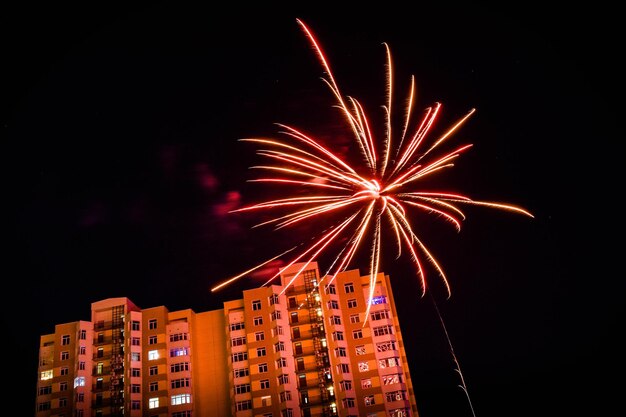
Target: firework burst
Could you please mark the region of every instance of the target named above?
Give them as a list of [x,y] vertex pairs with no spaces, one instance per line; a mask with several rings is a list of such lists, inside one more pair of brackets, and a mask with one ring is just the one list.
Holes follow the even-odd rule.
[[[262,202],[241,208],[233,212],[249,212],[263,210],[277,210],[280,214],[256,226],[273,225],[277,230],[305,222],[313,222],[323,216],[336,222],[315,238],[312,244],[296,246],[214,287],[215,291],[288,253],[296,253],[287,264],[303,263],[302,271],[322,253],[332,252],[333,260],[324,277],[330,277],[326,285],[330,284],[337,273],[347,269],[358,250],[366,246],[370,254],[369,276],[371,301],[381,260],[381,242],[389,238],[397,244],[396,256],[400,257],[406,251],[415,267],[424,295],[427,288],[425,261],[429,262],[441,278],[450,297],[450,286],[443,269],[415,231],[411,215],[421,211],[443,218],[459,232],[465,216],[459,206],[474,205],[510,211],[533,217],[527,210],[507,204],[474,200],[466,196],[450,192],[419,189],[420,182],[453,166],[456,159],[470,148],[470,144],[459,146],[454,150],[437,154],[440,145],[452,137],[476,110],[472,109],[441,135],[435,136],[431,133],[442,106],[438,103],[428,108],[419,120],[412,119],[415,96],[415,80],[412,76],[401,127],[392,130],[393,74],[391,54],[388,44],[384,44],[386,55],[386,97],[384,107],[383,133],[379,139],[360,101],[341,92],[322,49],[312,32],[301,20],[297,20],[316,53],[325,75],[322,79],[330,90],[342,115],[358,146],[362,157],[358,165],[349,165],[333,147],[324,146],[315,138],[291,126],[279,124],[281,139],[257,138],[240,139],[260,146],[256,153],[270,162],[252,168],[267,173],[250,181],[268,184],[287,191],[285,197]],[[296,274],[283,290],[287,289],[300,274]],[[268,284],[278,277],[277,273],[263,285]],[[304,195],[298,194],[304,189],[308,190]],[[365,317],[369,315],[369,302]]]

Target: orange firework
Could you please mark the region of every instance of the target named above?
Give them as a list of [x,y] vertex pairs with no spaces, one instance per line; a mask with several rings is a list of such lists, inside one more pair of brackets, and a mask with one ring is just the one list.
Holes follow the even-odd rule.
[[[466,196],[447,192],[421,190],[417,187],[423,179],[453,166],[454,161],[472,145],[465,145],[443,155],[433,156],[439,146],[453,135],[476,110],[471,110],[440,136],[431,139],[430,133],[441,108],[439,103],[427,108],[422,119],[413,124],[411,119],[414,101],[415,82],[412,76],[403,123],[398,133],[392,130],[392,61],[389,47],[385,44],[386,58],[386,96],[383,140],[376,140],[369,120],[359,100],[341,93],[324,53],[311,31],[301,20],[297,20],[316,52],[325,74],[324,81],[330,89],[343,116],[359,147],[364,162],[358,166],[350,166],[330,147],[323,146],[318,140],[293,127],[280,124],[282,139],[249,138],[240,140],[263,146],[257,153],[269,160],[268,165],[252,167],[271,174],[251,181],[280,185],[289,190],[307,188],[306,196],[287,195],[283,198],[258,203],[233,211],[238,212],[279,209],[281,214],[258,225],[273,225],[278,229],[332,214],[339,220],[293,257],[287,266],[300,262],[304,265],[301,271],[322,253],[339,246],[326,276],[333,277],[338,273],[347,269],[360,246],[367,242],[370,247],[370,301],[373,295],[375,279],[379,271],[383,234],[389,234],[397,244],[397,257],[401,256],[403,247],[407,250],[417,271],[423,295],[427,287],[424,259],[429,261],[441,277],[449,296],[450,286],[442,268],[415,232],[410,215],[412,211],[422,211],[443,217],[459,231],[461,222],[465,217],[459,205],[476,205],[512,211],[533,217],[528,211],[512,205],[474,200]],[[297,246],[214,287],[215,291],[280,257],[295,250]],[[268,284],[278,277],[278,272],[263,285]],[[297,273],[282,291],[287,289],[296,278]]]

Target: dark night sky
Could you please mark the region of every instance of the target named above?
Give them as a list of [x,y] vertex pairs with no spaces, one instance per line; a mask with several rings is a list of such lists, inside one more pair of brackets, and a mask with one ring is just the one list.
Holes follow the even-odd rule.
[[411,266],[385,258],[382,269],[391,274],[421,417],[471,416],[431,299],[435,300],[444,318],[478,417],[509,416],[602,415],[613,409],[624,385],[617,337],[623,327],[624,280],[615,260],[620,237],[617,165],[611,163],[623,146],[618,107],[618,34],[612,10],[544,10],[525,2],[507,9],[459,8],[416,5],[415,12],[393,3],[352,16],[319,6],[295,9],[227,7],[223,10],[155,2],[150,6],[24,6],[2,13],[3,46],[2,121],[5,208],[9,207],[5,270],[5,360],[22,366],[10,382],[28,414],[34,405],[38,338],[59,323],[89,319],[90,302],[126,295],[142,308],[165,305],[172,310],[190,308],[199,312],[218,308],[260,281],[248,280],[216,294],[208,292],[212,285],[282,251],[302,236],[252,228],[255,217],[223,214],[262,195],[258,187],[249,185],[255,149],[236,140],[245,137],[276,134],[275,121],[290,124],[329,138],[336,122],[331,94],[320,80],[322,71],[295,19],[302,18],[318,36],[343,91],[362,99],[375,116],[383,94],[384,41],[391,46],[399,89],[415,73],[418,92],[417,110],[440,100],[444,109],[437,125],[443,129],[474,106],[478,111],[451,141],[455,144],[473,143],[441,185],[481,200],[497,200],[522,206],[535,213],[535,219],[482,208],[468,208],[461,233],[435,220],[419,226],[421,236],[444,266],[452,285],[452,298],[446,299],[439,281],[431,279],[433,297],[421,297]]

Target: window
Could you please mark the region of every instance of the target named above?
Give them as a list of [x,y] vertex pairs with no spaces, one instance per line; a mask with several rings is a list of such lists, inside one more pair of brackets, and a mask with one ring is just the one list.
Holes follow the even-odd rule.
[[364,372],[369,371],[369,366],[368,362],[364,361],[365,362],[359,362],[358,364],[358,368],[360,372]]
[[285,374],[281,374],[278,378],[278,381],[279,385],[288,384],[289,382],[289,375]]
[[304,358],[303,358],[299,357],[301,358],[296,358],[296,369],[299,371],[304,371],[305,367]]
[[344,380],[340,382],[340,387],[341,391],[345,391],[353,389],[352,388],[352,381],[348,380]]
[[386,304],[386,297],[384,296],[376,296],[371,299],[371,305]]
[[385,310],[380,310],[382,311],[378,311],[371,313],[371,317],[372,321],[375,321],[389,318],[389,311]]
[[402,390],[398,390],[398,391],[389,392],[385,394],[385,398],[387,402],[399,401],[408,399],[407,398],[406,391]]
[[269,298],[269,304],[271,305],[278,304],[279,302],[279,295],[277,294],[272,294]]
[[158,350],[150,350],[148,353],[148,359],[151,360],[155,360],[159,358]]
[[134,346],[140,346],[140,338],[138,337],[132,337],[131,340],[131,345]]
[[247,384],[240,384],[235,386],[235,393],[238,394],[242,394],[251,392],[251,387],[249,383],[245,383]]
[[104,364],[102,362],[98,362],[96,368],[96,374],[101,375],[103,372],[104,368]]
[[97,342],[99,343],[103,343],[104,341],[104,333],[98,333],[97,336]]
[[67,405],[67,398],[63,397],[59,399],[59,407],[66,407]]
[[346,349],[347,348],[341,347],[335,349],[335,356],[338,357],[345,357],[347,356]]
[[264,339],[264,332],[256,332],[255,335],[255,340],[258,341],[263,341]]
[[150,382],[149,385],[149,391],[152,392],[158,391],[158,382]]
[[141,385],[139,384],[131,384],[131,393],[135,393],[136,394],[141,393]]
[[242,411],[252,409],[252,404],[251,400],[244,400],[246,401],[241,401],[236,403],[236,410],[238,411]]
[[364,399],[365,406],[371,406],[375,404],[374,396],[372,395],[367,395],[369,396],[365,396]]
[[282,342],[278,342],[274,345],[275,351],[275,352],[284,351],[285,351],[285,343],[281,341]]
[[336,294],[336,288],[334,284],[333,284],[326,286],[325,292],[327,293],[325,294]]
[[382,376],[383,385],[388,385],[397,383],[401,383],[403,382],[402,378],[400,374],[393,374],[389,375],[386,375]]
[[38,395],[44,395],[51,394],[52,392],[52,388],[49,384],[48,386],[44,386],[40,387],[38,391]]
[[352,332],[353,334],[353,339],[359,339],[363,338],[362,330],[361,329],[357,329]]
[[131,361],[140,361],[140,353],[138,352],[131,352]]
[[279,368],[286,367],[287,365],[287,360],[288,359],[280,357],[276,362],[277,364],[277,368]]
[[344,340],[344,336],[343,332],[339,331],[336,331],[332,333],[332,339],[336,341]]
[[301,336],[300,332],[300,328],[298,327],[293,327],[292,331],[293,333],[292,339],[299,339]]
[[158,408],[159,406],[159,398],[150,398],[149,401],[149,408],[151,409]]
[[339,316],[333,315],[335,316],[331,316],[329,320],[330,320],[331,326],[332,324],[339,325],[341,324],[341,320],[340,316]]
[[281,411],[281,417],[293,417],[293,409],[289,408],[288,408]]
[[85,355],[86,353],[86,346],[80,346],[79,349],[79,355]]
[[342,364],[337,365],[338,372],[341,373],[349,373],[349,365],[344,363],[340,363]]
[[344,285],[345,293],[353,293],[354,291],[354,287],[353,283],[345,283]]
[[330,300],[329,302],[328,300],[328,308],[331,309],[339,309],[339,306],[338,301],[334,300]]
[[263,320],[261,316],[257,316],[259,317],[254,317],[253,322],[255,326],[258,326],[263,324]]
[[155,319],[150,319],[149,322],[149,328],[150,330],[154,330],[157,329],[157,320]]
[[50,401],[48,401],[44,402],[38,403],[37,407],[37,411],[44,411],[49,410],[51,409],[51,405]]
[[246,337],[244,336],[239,336],[241,337],[236,337],[231,339],[231,346],[241,346],[246,344]]
[[52,379],[53,377],[53,370],[45,370],[47,371],[42,371],[40,375],[40,380],[45,380]]
[[60,370],[60,375],[63,376],[68,375],[69,373],[69,368],[67,367],[62,367]]
[[97,357],[100,358],[104,356],[104,348],[100,347],[97,350]]
[[355,299],[349,299],[347,303],[349,309],[350,308],[356,308],[357,306],[357,300]]
[[149,375],[151,376],[158,375],[158,367],[156,366],[151,366],[149,369]]
[[[134,377],[140,377],[140,368],[131,368],[131,376]],[[156,367],[154,367],[152,368],[150,368],[150,375],[155,375],[156,375]],[[153,374],[153,368],[154,368],[155,373]]]
[[358,323],[360,322],[359,315],[357,314],[353,314],[355,315],[350,315],[350,323]]
[[260,388],[263,389],[268,389],[270,388],[270,384],[269,379],[265,379],[260,381]]
[[234,370],[234,377],[237,378],[248,376],[249,376],[249,368],[239,368]]
[[355,349],[356,355],[362,355],[366,354],[366,349],[365,345],[358,345],[360,346],[356,346]]
[[139,331],[140,329],[140,322],[138,321],[132,321],[131,324],[131,330],[135,331]]
[[355,399],[353,398],[346,398],[342,400],[343,407],[346,408],[354,408],[355,406]]
[[395,341],[384,341],[386,342],[377,343],[376,346],[378,352],[384,352],[390,350],[396,350],[396,348]]
[[60,359],[63,360],[68,360],[69,358],[69,352],[67,351],[63,351],[62,353],[61,351]]
[[267,363],[262,363],[258,365],[258,372],[260,373],[264,373],[268,372],[268,367]]
[[179,405],[184,404],[191,403],[191,394],[186,393],[188,394],[182,394],[171,396],[171,405]]
[[267,356],[266,355],[266,348],[264,347],[260,347],[262,348],[257,348],[257,357]]
[[245,328],[244,322],[239,322],[235,323],[231,323],[230,326],[230,330],[232,331],[241,330]]
[[99,320],[95,322],[95,328],[98,329],[104,328],[104,320]]
[[192,411],[190,410],[183,410],[185,411],[181,411],[172,413],[172,417],[192,417]]
[[151,335],[153,336],[149,336],[149,345],[152,345],[157,344],[157,336],[155,335]]
[[190,347],[179,347],[177,348],[170,349],[170,357],[174,357],[190,355],[189,354]]
[[277,326],[275,327],[277,328],[273,329],[274,332],[274,336],[279,335],[283,335],[283,327],[281,326]]
[[80,361],[79,364],[78,369],[81,370],[85,370],[86,366],[86,363],[84,361]]
[[248,359],[248,357],[247,352],[237,352],[232,355],[232,362],[238,362],[243,361]]
[[85,330],[80,330],[79,335],[79,339],[84,340],[86,340],[87,336],[87,331]]
[[274,321],[282,318],[281,316],[281,312],[277,310],[271,313],[271,320]]
[[303,350],[302,348],[302,344],[299,342],[295,343],[294,344],[294,353],[297,355],[302,354]]
[[290,314],[291,322],[292,323],[299,323],[298,312],[293,312]]
[[84,410],[82,409],[76,409],[75,412],[75,417],[84,417]]
[[140,410],[141,408],[141,402],[138,400],[132,400],[131,403],[131,409],[134,410]]
[[64,345],[69,345],[70,343],[70,335],[63,335],[62,337],[61,344]]
[[189,362],[182,362],[178,363],[172,364],[170,366],[170,372],[174,373],[176,372],[189,371]]
[[361,387],[365,389],[366,388],[371,388],[372,386],[372,381],[370,378],[366,378],[361,380]]
[[66,391],[68,388],[68,383],[65,381],[59,383],[59,391]]
[[291,400],[291,392],[289,391],[282,391],[284,392],[280,392],[279,398],[280,396],[280,402],[285,402],[289,400]]
[[76,394],[76,402],[79,403],[84,402],[85,394],[81,392],[77,393]]
[[252,310],[255,311],[261,310],[261,300],[256,300],[252,301]]
[[393,327],[390,325],[384,325],[386,326],[374,327],[373,332],[374,336],[381,336],[391,334],[393,334]]
[[389,417],[407,417],[410,415],[408,409],[409,408],[398,408],[400,409],[395,409],[390,411],[389,413]]

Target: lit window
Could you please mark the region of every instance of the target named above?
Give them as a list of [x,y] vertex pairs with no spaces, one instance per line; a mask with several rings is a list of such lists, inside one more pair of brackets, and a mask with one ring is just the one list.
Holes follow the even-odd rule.
[[358,323],[360,322],[359,315],[357,314],[353,314],[355,315],[350,315],[350,322],[354,324],[354,323]]
[[398,408],[400,409],[395,409],[390,411],[389,413],[389,417],[407,417],[410,415],[409,412],[408,408]]
[[371,305],[386,304],[386,297],[384,296],[376,296],[371,299]]
[[357,306],[357,300],[355,299],[351,299],[347,301],[348,308],[356,308]]
[[63,335],[62,337],[61,344],[64,345],[69,345],[70,343],[70,335]]
[[131,361],[140,361],[140,352],[131,352]]
[[252,310],[257,311],[257,310],[261,310],[261,300],[255,300],[253,301],[252,302]]
[[61,351],[60,359],[63,360],[68,360],[69,358],[69,352],[67,351],[63,351],[62,353]]
[[159,398],[150,398],[149,401],[149,408],[151,409],[158,408],[159,406]]
[[402,381],[401,375],[397,374],[393,374],[391,375],[386,375],[382,376],[383,384],[384,385],[388,385],[392,384],[401,383]]
[[356,351],[356,355],[362,355],[366,354],[366,347],[363,345],[358,345],[360,346],[356,346],[355,351]]
[[268,379],[264,380],[261,380],[260,383],[260,388],[263,389],[269,389],[270,387],[270,383]]
[[366,388],[371,388],[372,386],[372,380],[369,378],[365,379],[362,379],[361,382],[361,387],[365,389]]
[[396,348],[395,341],[384,341],[386,342],[377,343],[376,347],[378,352],[384,352],[390,350],[396,350]]
[[153,336],[149,336],[148,342],[149,340],[149,345],[152,345],[157,344],[157,336],[155,335],[151,335]]
[[170,357],[176,357],[189,355],[189,348],[187,347],[180,347],[176,348],[170,349]]
[[371,406],[375,404],[375,400],[373,395],[369,395],[364,397],[364,402],[366,406]]
[[386,393],[385,396],[387,402],[400,401],[407,399],[406,392],[407,391],[401,390],[397,391],[395,391]]
[[159,358],[159,355],[158,350],[152,350],[148,352],[148,359],[151,360],[155,360]]
[[345,292],[348,293],[352,293],[354,292],[354,288],[353,283],[345,283],[344,286]]
[[257,357],[267,356],[266,355],[266,348],[264,347],[260,347],[262,348],[257,348]]
[[258,316],[253,318],[253,322],[255,326],[261,325],[263,324],[263,320],[261,316]]
[[261,399],[261,403],[262,407],[266,407],[271,406],[271,396],[262,396]]
[[364,372],[369,370],[369,366],[368,362],[359,362],[358,364],[358,368],[360,372]]
[[183,394],[175,395],[171,397],[171,405],[179,405],[184,404],[191,403],[191,394],[186,393],[188,394]]
[[104,368],[104,364],[102,362],[98,362],[96,368],[96,374],[100,375],[101,373],[102,375]]

